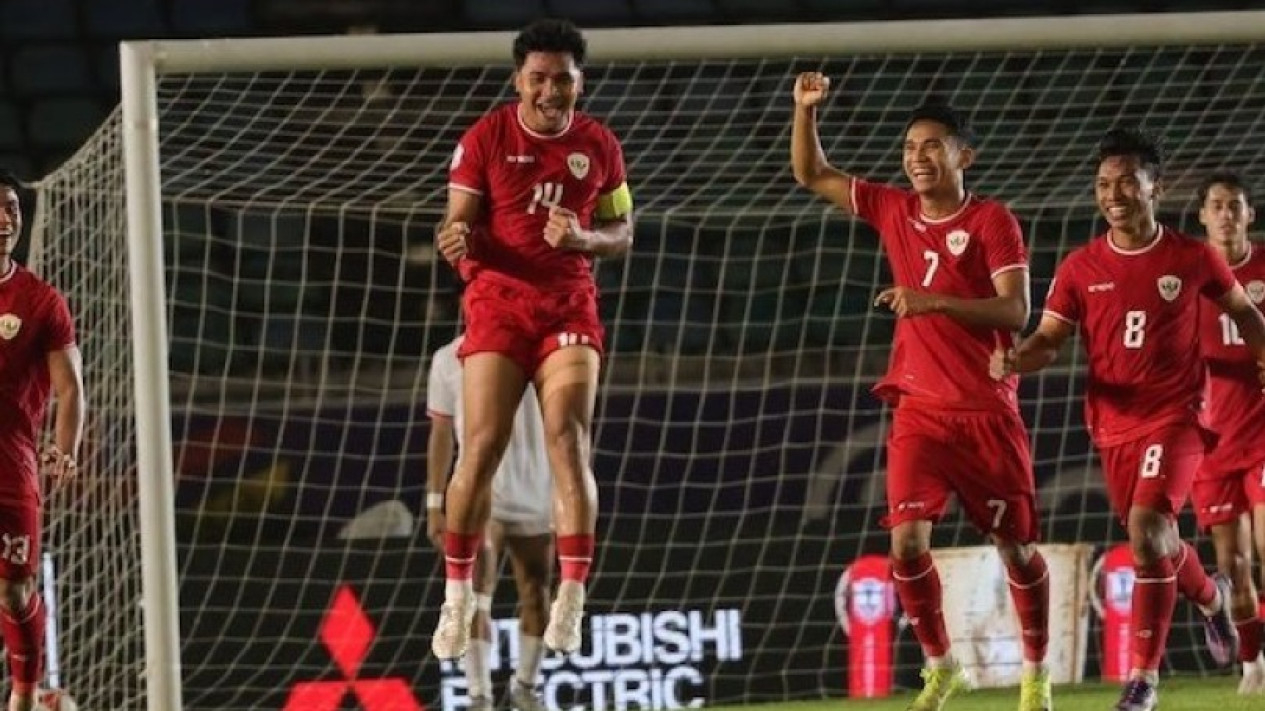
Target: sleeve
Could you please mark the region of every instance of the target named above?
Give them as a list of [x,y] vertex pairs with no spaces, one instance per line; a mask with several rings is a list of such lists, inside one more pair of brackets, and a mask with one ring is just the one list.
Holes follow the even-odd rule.
[[74,326],[67,302],[61,294],[53,290],[47,309],[47,322],[44,345],[45,351],[49,353],[66,349],[76,344],[76,335]]
[[449,169],[449,187],[483,196],[487,189],[487,137],[490,131],[490,121],[482,119],[469,129],[462,137],[452,153]]
[[1075,326],[1083,319],[1083,304],[1079,295],[1083,292],[1077,288],[1077,280],[1075,276],[1075,264],[1072,258],[1067,258],[1060,264],[1050,285],[1044,305],[1043,315],[1048,315]]
[[1207,298],[1214,300],[1219,299],[1232,289],[1236,282],[1236,278],[1225,260],[1215,253],[1212,247],[1205,243],[1200,243],[1201,256],[1205,267],[1204,271],[1208,276],[1200,287],[1200,293]]
[[446,347],[437,351],[431,362],[428,376],[427,395],[427,411],[430,416],[453,417],[456,411],[456,394],[454,384],[455,378],[447,377],[454,364],[459,367],[453,349]]
[[882,233],[883,229],[882,221],[886,215],[903,209],[905,194],[902,190],[883,184],[868,181],[854,177],[851,183],[851,200],[854,214],[864,220]]
[[621,144],[618,139],[608,132],[607,148],[609,165],[605,182],[600,188],[596,213],[597,219],[607,221],[619,219],[631,213],[633,205],[631,192],[628,186],[626,167]]
[[1000,273],[1014,269],[1023,269],[1028,267],[1028,255],[1023,240],[1023,234],[1017,219],[1010,210],[998,205],[987,223],[987,230],[984,241],[987,246],[986,260],[990,276],[995,278]]

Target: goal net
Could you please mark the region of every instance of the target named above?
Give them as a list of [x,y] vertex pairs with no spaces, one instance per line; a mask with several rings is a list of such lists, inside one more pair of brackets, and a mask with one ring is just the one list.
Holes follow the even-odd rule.
[[[543,690],[553,707],[656,708],[837,695],[847,691],[847,639],[836,620],[834,592],[842,570],[861,555],[883,554],[884,410],[868,391],[886,363],[893,320],[871,302],[889,277],[872,232],[797,189],[788,170],[791,76],[818,69],[835,80],[819,126],[831,161],[872,179],[898,181],[904,112],[934,94],[966,108],[983,137],[971,189],[1008,201],[1022,220],[1032,252],[1033,294],[1038,308],[1058,258],[1093,235],[1092,148],[1104,129],[1139,122],[1164,134],[1172,153],[1166,219],[1193,231],[1192,187],[1210,170],[1235,169],[1260,184],[1265,163],[1265,50],[1178,35],[1089,50],[1058,48],[1085,40],[1084,25],[1035,20],[980,26],[977,48],[909,52],[953,23],[814,28],[807,36],[776,27],[593,33],[583,108],[605,120],[623,140],[637,207],[636,241],[629,258],[597,267],[609,344],[595,440],[601,540],[582,652],[546,662]],[[392,38],[369,36],[271,47],[297,63],[247,57],[265,42],[205,43],[201,67],[160,72],[157,87],[162,219],[162,264],[168,350],[182,699],[188,709],[331,708],[359,699],[364,708],[464,707],[462,672],[429,657],[429,637],[442,595],[442,562],[424,537],[425,376],[430,354],[458,333],[458,282],[434,253],[430,234],[444,207],[447,160],[461,132],[491,106],[511,98],[508,35],[453,38],[454,57],[404,63]],[[70,298],[80,330],[92,414],[84,472],[76,486],[50,499],[49,547],[58,565],[61,679],[85,708],[141,708],[148,675],[165,673],[145,660],[137,479],[163,472],[138,471],[121,116],[116,112],[68,163],[40,182],[31,261]],[[1024,414],[1032,427],[1045,540],[1106,547],[1123,539],[1109,512],[1080,416],[1080,352],[1069,347],[1060,367],[1024,381]],[[497,690],[518,657],[512,586],[504,583],[495,601]],[[1185,673],[1210,671],[1197,631],[1181,606],[1167,664]],[[920,653],[906,635],[893,644],[895,686],[915,686]],[[936,530],[936,547],[979,545],[983,539],[955,511]],[[1085,675],[1098,674],[1102,649],[1094,626]],[[631,51],[685,37],[678,50]],[[1053,49],[1026,41],[1050,30]]]

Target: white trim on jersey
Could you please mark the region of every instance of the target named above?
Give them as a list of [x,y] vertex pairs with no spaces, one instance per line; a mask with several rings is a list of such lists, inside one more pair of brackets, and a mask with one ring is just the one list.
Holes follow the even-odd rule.
[[1243,257],[1237,263],[1229,265],[1232,270],[1237,270],[1246,265],[1251,261],[1253,252],[1253,244],[1249,239],[1246,244],[1246,251]]
[[1168,234],[1168,230],[1162,225],[1157,225],[1157,234],[1149,243],[1138,249],[1132,250],[1127,250],[1120,247],[1116,244],[1112,238],[1112,231],[1109,229],[1105,238],[1110,249],[1116,253],[1125,256],[1137,256],[1148,252],[1160,244]]
[[1047,308],[1043,310],[1043,316],[1048,315],[1056,319],[1073,326],[1077,325],[1077,322],[1053,310]]
[[1022,269],[1023,270],[1028,270],[1028,265],[1024,263],[1017,263],[1001,267],[995,270],[990,274],[990,278],[995,278],[1000,274],[1009,271]]
[[483,191],[454,182],[448,182],[448,188],[480,196],[483,196]]
[[960,217],[977,199],[975,195],[971,193],[967,193],[966,197],[958,210],[948,216],[940,218],[930,218],[923,213],[920,204],[919,215],[919,219],[928,224],[944,224]]
[[564,137],[571,129],[575,122],[575,108],[568,113],[567,121],[564,127],[558,132],[554,134],[545,134],[537,132],[528,127],[522,117],[522,102],[520,101],[516,107],[515,112],[515,116],[519,127],[529,135],[535,138],[546,140],[552,140]]

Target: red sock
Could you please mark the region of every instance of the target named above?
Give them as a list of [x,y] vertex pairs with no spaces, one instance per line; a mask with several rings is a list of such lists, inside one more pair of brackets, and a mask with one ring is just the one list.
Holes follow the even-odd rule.
[[1240,638],[1239,662],[1254,662],[1261,651],[1263,622],[1259,616],[1242,622],[1235,622]]
[[950,643],[942,611],[942,591],[941,582],[930,553],[925,553],[912,561],[892,560],[892,572],[894,584],[903,609],[926,656],[931,657],[943,657],[947,655]]
[[1210,606],[1216,598],[1217,590],[1214,582],[1204,569],[1195,548],[1188,543],[1183,543],[1183,548],[1172,559],[1176,577],[1177,586],[1182,595],[1197,605]]
[[36,594],[31,596],[25,609],[19,615],[14,615],[5,610],[0,612],[0,621],[14,690],[20,693],[32,690],[42,680],[46,619],[41,597]]
[[576,534],[574,535],[559,535],[556,539],[557,551],[561,572],[561,580],[585,583],[589,574],[595,547],[594,534]]
[[1038,550],[1025,567],[1008,567],[1008,584],[1021,626],[1024,660],[1030,662],[1042,662],[1045,658],[1049,641],[1048,622],[1050,599],[1050,583],[1046,561]]
[[472,579],[473,569],[482,540],[482,533],[464,534],[447,531],[444,538],[445,559],[446,567],[446,578],[451,581],[468,581]]
[[1135,581],[1132,594],[1131,626],[1133,630],[1132,651],[1132,668],[1145,671],[1158,671],[1165,649],[1177,598],[1177,589],[1173,559],[1166,558],[1151,566],[1135,566]]
[[1258,595],[1258,602],[1259,606],[1258,613],[1258,618],[1264,620],[1265,620],[1265,592],[1259,592]]

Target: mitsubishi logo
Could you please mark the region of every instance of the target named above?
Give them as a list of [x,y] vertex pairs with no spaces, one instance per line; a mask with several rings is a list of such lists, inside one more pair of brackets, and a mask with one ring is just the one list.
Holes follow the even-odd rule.
[[424,706],[417,700],[405,679],[397,677],[374,679],[358,679],[359,668],[376,636],[376,629],[365,613],[350,586],[344,585],[339,587],[321,625],[319,637],[340,670],[343,678],[339,680],[298,682],[293,686],[283,711],[339,711],[348,692],[352,693],[364,711],[424,711]]

